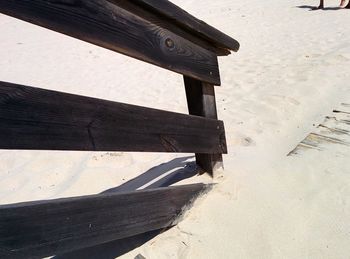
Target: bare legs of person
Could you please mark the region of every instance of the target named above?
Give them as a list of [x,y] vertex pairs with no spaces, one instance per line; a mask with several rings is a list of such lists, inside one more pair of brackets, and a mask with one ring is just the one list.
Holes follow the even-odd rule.
[[349,1],[345,0],[341,0],[340,7],[347,8],[345,9],[350,9],[350,0]]
[[[350,0],[349,1],[347,5],[345,6],[343,5],[345,5],[345,4],[347,0],[341,0],[340,5],[340,7],[343,7],[344,6],[344,9],[345,8],[350,9]],[[318,7],[313,8],[313,10],[325,9],[324,8],[324,0],[320,0],[320,3]]]

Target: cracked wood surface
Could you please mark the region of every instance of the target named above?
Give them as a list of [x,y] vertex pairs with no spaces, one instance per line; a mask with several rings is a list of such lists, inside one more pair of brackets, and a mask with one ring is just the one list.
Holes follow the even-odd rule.
[[222,121],[177,113],[136,106],[64,93],[8,83],[0,81],[0,149],[56,150],[114,151],[176,152],[191,153],[227,153],[224,126]]

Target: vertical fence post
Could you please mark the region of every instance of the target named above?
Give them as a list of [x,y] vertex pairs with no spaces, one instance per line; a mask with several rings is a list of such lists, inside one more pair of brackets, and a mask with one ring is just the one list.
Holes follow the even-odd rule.
[[[207,83],[185,76],[184,75],[184,80],[189,114],[213,119],[217,119],[217,113],[215,95],[214,85]],[[205,171],[214,177],[216,172],[221,169],[223,169],[223,161],[222,154],[196,154],[196,163]]]

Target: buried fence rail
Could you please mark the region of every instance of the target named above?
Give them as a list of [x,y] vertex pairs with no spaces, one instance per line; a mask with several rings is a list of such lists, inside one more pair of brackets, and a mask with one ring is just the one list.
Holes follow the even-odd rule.
[[[0,0],[0,13],[8,15],[94,44],[167,69],[183,75],[189,115],[143,107],[9,83],[0,81],[0,149],[108,151],[171,152],[196,153],[196,163],[206,172],[213,175],[223,167],[222,155],[227,153],[224,125],[217,117],[214,85],[221,85],[217,56],[226,56],[239,49],[239,43],[235,40],[192,16],[167,0],[141,0],[129,1],[107,0]],[[123,193],[104,194],[46,201],[31,202],[0,206],[0,257],[5,256],[16,258],[36,258],[57,254],[91,246],[174,225],[182,212],[199,194],[208,189],[211,185],[196,184]]]
[[154,230],[171,227],[176,224],[178,218],[186,207],[200,194],[210,189],[210,185],[197,184],[183,186],[171,187],[122,193],[103,194],[46,201],[29,202],[2,206],[0,217],[0,259],[5,257],[16,258],[43,257],[96,245]]

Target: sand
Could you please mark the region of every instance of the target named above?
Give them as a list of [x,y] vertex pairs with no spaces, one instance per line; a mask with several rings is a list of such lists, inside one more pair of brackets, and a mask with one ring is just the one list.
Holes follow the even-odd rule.
[[[147,258],[347,258],[350,254],[350,165],[349,161],[350,147],[341,145],[330,145],[324,150],[310,150],[291,156],[286,156],[328,115],[343,102],[350,103],[350,28],[348,24],[350,10],[309,11],[306,5],[317,5],[318,1],[286,1],[260,0],[242,1],[222,0],[212,1],[176,0],[175,3],[241,42],[241,50],[236,54],[220,59],[222,86],[217,88],[217,101],[219,117],[225,121],[229,153],[225,158],[225,173],[214,181],[219,183],[212,192],[199,200],[178,226],[157,236],[140,247],[125,254],[120,258],[133,258],[140,253]],[[0,80],[140,105],[186,113],[187,109],[181,76],[86,43],[5,16],[0,14]],[[33,200],[93,194],[118,186],[145,172],[160,177],[182,167],[193,158],[189,155],[121,153],[0,151],[0,204]],[[197,176],[178,183],[212,181],[206,176]],[[141,182],[126,187],[137,189],[151,184]],[[327,6],[334,7],[339,1],[326,1]],[[150,169],[168,161],[173,161],[156,168]]]

